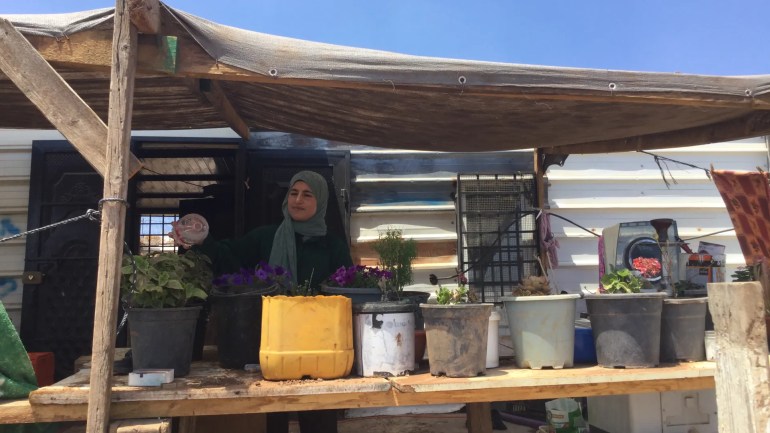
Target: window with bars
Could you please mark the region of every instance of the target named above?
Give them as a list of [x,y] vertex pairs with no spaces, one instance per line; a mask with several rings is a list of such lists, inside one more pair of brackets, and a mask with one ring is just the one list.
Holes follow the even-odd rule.
[[528,275],[538,275],[539,237],[536,223],[537,211],[537,191],[534,173],[496,174],[495,175],[459,174],[457,178],[457,201],[458,257],[460,269],[464,271],[470,286],[481,298],[482,302],[498,302],[500,297],[510,295],[512,288]]
[[147,214],[142,214],[140,218],[139,231],[139,254],[148,254],[155,251],[175,251],[176,247],[174,245],[173,239],[166,234],[172,230],[171,223],[179,218],[178,213],[149,213]]

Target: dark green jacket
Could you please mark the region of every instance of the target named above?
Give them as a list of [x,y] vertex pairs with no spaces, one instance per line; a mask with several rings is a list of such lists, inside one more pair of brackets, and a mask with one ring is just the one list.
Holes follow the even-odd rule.
[[[238,239],[216,241],[209,236],[198,249],[209,256],[214,264],[214,271],[215,275],[234,272],[242,268],[252,268],[262,261],[268,262],[273,242],[278,225],[270,225],[256,228]],[[327,232],[327,236],[304,238],[298,234],[296,240],[298,273],[297,282],[302,283],[309,279],[312,273],[311,287],[318,288],[320,283],[329,277],[337,269],[342,266],[352,266],[352,261],[349,248],[345,241]]]

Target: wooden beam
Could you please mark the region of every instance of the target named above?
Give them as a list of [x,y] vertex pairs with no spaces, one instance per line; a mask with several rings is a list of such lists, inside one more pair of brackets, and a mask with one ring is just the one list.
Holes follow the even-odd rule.
[[[103,176],[107,173],[105,151],[105,144],[107,140],[107,127],[98,116],[57,73],[23,36],[6,19],[0,18],[0,68],[43,114],[76,148],[93,167],[99,173]],[[141,162],[131,154],[130,165],[130,174],[140,171]]]
[[685,147],[699,144],[724,142],[742,138],[753,137],[770,134],[770,111],[757,112],[735,119],[705,126],[641,136],[594,142],[542,148],[545,154],[589,154]]
[[492,433],[493,428],[491,416],[491,403],[487,402],[481,403],[468,403],[466,406],[467,428],[469,433]]
[[112,379],[120,282],[120,274],[125,228],[126,204],[128,185],[128,158],[130,154],[131,125],[136,61],[137,39],[136,29],[131,23],[127,8],[127,0],[117,0],[114,17],[111,79],[110,84],[107,141],[107,162],[103,193],[107,201],[102,202],[99,263],[98,264],[92,350],[92,361],[86,433],[106,433],[110,418]]
[[195,92],[203,96],[219,113],[228,125],[242,138],[247,141],[250,136],[249,126],[243,119],[237,110],[233,105],[218,81],[206,79],[188,79],[187,82],[189,87]]
[[[749,98],[739,95],[722,96],[702,95],[625,94],[608,92],[599,94],[580,91],[565,93],[565,89],[556,89],[550,92],[540,88],[531,89],[494,86],[466,86],[463,94],[530,100],[555,100],[692,106],[757,109],[770,109],[770,102],[761,97]],[[280,78],[279,82],[275,77],[224,64],[211,57],[187,32],[162,21],[160,32],[178,37],[177,69],[169,74],[181,77],[264,83],[276,83],[309,86],[376,90],[384,92],[392,92],[393,86],[389,81],[379,82],[339,81]],[[89,30],[71,35],[68,40],[58,41],[52,38],[29,35],[28,37],[46,59],[53,63],[76,67],[109,68],[109,39],[104,30]],[[146,35],[141,37],[138,56],[138,71],[146,73],[163,73],[163,62],[157,61],[167,55],[155,40]],[[433,88],[437,91],[456,92],[455,88],[424,85],[400,85],[403,90],[416,90]],[[731,79],[721,76],[722,81]]]
[[[102,29],[75,33],[63,39],[56,39],[48,37],[35,35],[24,35],[27,39],[49,63],[80,70],[84,69],[102,71],[109,73],[109,58],[111,46],[112,31]],[[138,39],[137,71],[141,73],[167,75],[176,73],[177,65],[177,36],[140,35]]]
[[768,350],[765,323],[764,299],[761,285],[755,281],[742,283],[712,283],[708,285],[709,309],[712,315],[717,338],[716,373],[715,377],[719,432],[767,433],[770,429],[770,369],[768,363]]
[[135,26],[138,32],[148,34],[156,34],[160,31],[161,17],[159,0],[128,0],[128,9],[131,21]]

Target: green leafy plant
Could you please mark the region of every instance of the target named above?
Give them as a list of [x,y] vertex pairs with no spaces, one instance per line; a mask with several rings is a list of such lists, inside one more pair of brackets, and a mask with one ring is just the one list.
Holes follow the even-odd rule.
[[397,229],[388,229],[385,233],[380,235],[377,241],[374,242],[373,247],[380,257],[380,265],[392,274],[388,286],[385,290],[394,290],[401,293],[405,285],[411,284],[413,278],[412,271],[412,262],[417,256],[417,243],[412,239],[404,239],[402,231]]
[[602,276],[601,281],[605,293],[639,293],[646,283],[646,280],[645,280],[628,269],[622,268],[620,269],[614,269],[610,272]]
[[741,282],[756,281],[756,278],[754,274],[754,267],[748,266],[744,266],[742,267],[738,267],[735,272],[731,274],[732,282]]
[[213,277],[210,258],[201,253],[191,250],[181,254],[174,252],[155,252],[148,255],[124,255],[122,265],[121,289],[123,298],[131,308],[165,308],[184,307],[193,299],[205,300],[211,287],[211,282]]
[[437,303],[441,305],[452,305],[466,303],[471,303],[476,301],[476,298],[474,294],[467,285],[468,280],[463,274],[459,274],[456,279],[458,284],[457,287],[451,288],[443,286],[439,284],[436,294]]

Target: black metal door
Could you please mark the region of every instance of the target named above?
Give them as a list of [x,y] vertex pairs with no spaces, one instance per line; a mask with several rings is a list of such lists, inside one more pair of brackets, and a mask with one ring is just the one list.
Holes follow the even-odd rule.
[[[73,373],[74,362],[78,357],[91,352],[96,279],[99,245],[99,223],[87,219],[81,220],[28,236],[26,240],[25,270],[21,325],[21,337],[28,351],[54,352],[55,358],[55,376],[57,380]],[[84,214],[87,209],[96,209],[102,196],[103,180],[68,142],[34,142],[32,149],[32,160],[29,205],[28,228],[32,229]]]

